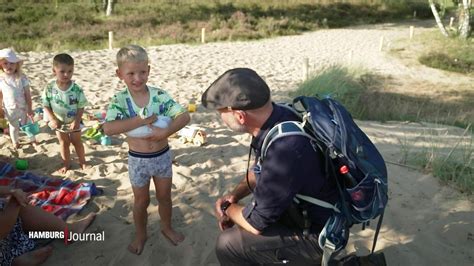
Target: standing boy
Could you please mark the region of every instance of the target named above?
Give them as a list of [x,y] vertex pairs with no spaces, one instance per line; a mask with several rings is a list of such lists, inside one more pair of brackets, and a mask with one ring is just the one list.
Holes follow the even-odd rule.
[[70,144],[72,143],[76,151],[81,169],[86,169],[85,153],[81,138],[80,126],[81,120],[85,107],[88,103],[81,87],[72,80],[72,76],[74,72],[74,60],[69,54],[57,54],[53,59],[53,72],[55,76],[55,80],[49,82],[42,95],[42,101],[45,112],[49,120],[49,126],[56,131],[56,135],[60,143],[61,149],[60,151],[63,162],[63,166],[57,172],[64,174],[70,169]]
[[[150,201],[149,192],[150,178],[155,183],[156,197],[159,203],[159,213],[161,220],[161,232],[174,246],[184,240],[184,236],[173,229],[171,225],[172,207],[171,197],[172,175],[172,162],[171,153],[168,143],[168,137],[182,128],[189,122],[190,118],[185,108],[174,101],[164,90],[147,85],[150,69],[148,55],[142,47],[134,45],[130,45],[120,49],[117,55],[117,67],[116,74],[128,86],[113,97],[107,111],[106,122],[102,127],[106,135],[114,135],[127,132],[136,128],[153,123],[158,115],[170,117],[172,120],[168,127],[164,128],[154,127],[150,136],[138,138],[128,136],[129,154],[128,160],[129,176],[134,195],[134,201],[133,214],[136,231],[135,239],[128,247],[129,251],[138,255],[142,252],[147,236],[146,228],[147,222],[147,208]],[[139,115],[144,113],[143,109],[152,115],[147,118]]]

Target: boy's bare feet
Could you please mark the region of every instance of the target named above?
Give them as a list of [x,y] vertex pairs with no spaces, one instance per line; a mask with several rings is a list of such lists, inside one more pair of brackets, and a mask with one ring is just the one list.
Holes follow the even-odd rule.
[[52,247],[50,246],[46,246],[26,253],[22,255],[17,257],[13,260],[12,265],[16,266],[31,265],[39,265],[43,263],[50,256],[52,252]]
[[69,166],[64,165],[64,166],[57,170],[57,171],[59,174],[63,174],[67,173],[68,169],[69,171]]
[[95,213],[90,213],[84,218],[78,221],[69,224],[69,230],[75,233],[83,233],[86,229],[93,221],[95,219],[96,215]]
[[147,239],[146,236],[139,236],[137,235],[134,240],[134,241],[129,244],[128,249],[132,254],[139,255],[142,253],[144,246],[145,243]]
[[165,229],[161,230],[161,233],[169,240],[172,245],[176,246],[183,241],[184,241],[185,237],[181,233],[177,232],[170,228],[171,229]]
[[80,168],[83,170],[89,169],[91,167],[85,163],[80,163]]

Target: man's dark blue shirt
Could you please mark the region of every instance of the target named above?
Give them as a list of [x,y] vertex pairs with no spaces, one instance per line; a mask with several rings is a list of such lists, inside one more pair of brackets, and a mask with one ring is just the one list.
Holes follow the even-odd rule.
[[[302,194],[332,203],[337,200],[337,190],[334,181],[328,179],[325,173],[322,153],[318,150],[314,150],[308,137],[295,135],[277,139],[268,148],[265,158],[261,163],[261,169],[260,174],[256,174],[256,186],[253,192],[253,200],[243,209],[243,215],[246,219],[255,229],[262,231],[268,226],[279,221],[283,213],[290,207],[296,194]],[[260,156],[262,144],[267,133],[274,125],[286,121],[297,121],[298,117],[289,109],[273,104],[273,111],[268,119],[261,128],[260,132],[252,141],[251,146],[254,150],[257,158]],[[313,228],[322,228],[332,211],[315,205],[309,204],[308,212]]]

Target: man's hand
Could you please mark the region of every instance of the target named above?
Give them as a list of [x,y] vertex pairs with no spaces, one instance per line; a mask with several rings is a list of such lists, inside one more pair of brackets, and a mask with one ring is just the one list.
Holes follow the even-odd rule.
[[26,206],[28,203],[27,194],[20,189],[13,189],[11,190],[10,191],[10,195],[14,198],[15,198],[18,203],[22,206]]
[[237,203],[237,201],[234,195],[228,194],[218,199],[215,204],[215,210],[216,216],[219,220],[222,216],[226,216],[224,215],[226,214],[222,213],[221,206],[223,202],[228,201],[231,203]]
[[218,219],[218,224],[221,231],[223,231],[233,227],[235,223],[227,216],[225,215],[219,218]]

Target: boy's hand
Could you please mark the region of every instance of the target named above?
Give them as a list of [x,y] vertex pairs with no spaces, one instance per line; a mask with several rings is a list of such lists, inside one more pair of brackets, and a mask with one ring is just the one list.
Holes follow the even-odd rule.
[[32,119],[34,115],[34,114],[33,110],[29,109],[27,111],[27,115]]
[[146,118],[142,119],[142,125],[149,125],[156,121],[158,117],[156,114],[152,114],[152,115]]
[[52,118],[48,124],[50,128],[55,129],[59,128],[60,124],[59,120],[55,118],[53,118],[53,120]]
[[145,138],[146,139],[150,141],[159,141],[167,138],[168,137],[168,133],[166,129],[161,128],[148,125],[148,126],[152,128],[152,132],[151,135]]
[[74,130],[79,129],[80,125],[80,122],[77,122],[75,119],[70,125],[70,130]]

